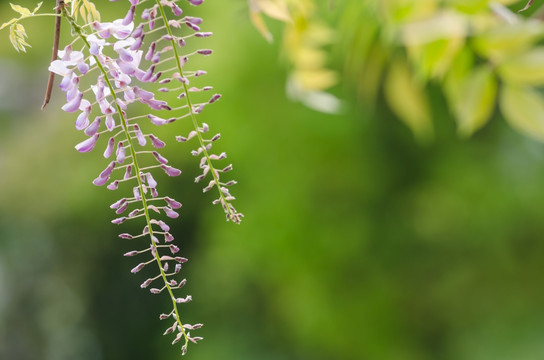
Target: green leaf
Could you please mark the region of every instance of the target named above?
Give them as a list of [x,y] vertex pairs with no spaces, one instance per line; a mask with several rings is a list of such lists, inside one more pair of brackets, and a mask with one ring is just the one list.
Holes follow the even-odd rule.
[[406,47],[413,64],[417,66],[419,75],[426,78],[443,76],[447,71],[451,65],[452,59],[465,45],[465,39],[468,35],[470,27],[469,22],[466,17],[453,12],[442,12],[428,19],[405,25],[401,28],[402,40]]
[[521,53],[532,47],[536,42],[544,37],[544,24],[540,21],[524,21],[511,25],[505,24],[501,26],[495,26],[487,30],[476,35],[472,42],[475,49],[480,55],[498,62],[502,59],[516,53]]
[[40,8],[43,3],[44,2],[39,2],[41,3],[38,3],[34,10],[33,9],[32,13],[36,13]]
[[447,94],[450,105],[453,110],[458,126],[458,131],[460,135],[466,137],[470,136],[488,122],[493,111],[496,99],[498,83],[490,65],[483,65],[471,71],[466,77],[457,83],[456,88],[451,88]]
[[541,141],[544,141],[544,96],[533,88],[505,84],[502,89],[500,99],[500,107],[505,118],[510,125],[522,133]]
[[524,53],[514,55],[507,58],[499,64],[497,70],[501,78],[506,82],[522,85],[544,85],[544,47],[536,47]]
[[10,3],[11,8],[18,13],[24,16],[32,15],[29,9],[22,7],[18,5],[13,5],[15,4]]
[[409,68],[407,63],[403,60],[395,59],[392,63],[385,82],[385,94],[387,102],[393,111],[412,131],[418,140],[423,141],[427,141],[433,136],[433,128],[427,96],[424,89],[424,84],[419,82],[414,78],[413,73]]

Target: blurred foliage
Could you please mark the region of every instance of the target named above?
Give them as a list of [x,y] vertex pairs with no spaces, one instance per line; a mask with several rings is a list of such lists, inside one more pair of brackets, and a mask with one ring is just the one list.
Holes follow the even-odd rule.
[[[251,3],[267,4],[275,9],[282,5],[281,16],[261,4],[262,14],[287,22],[284,37],[284,49],[292,69],[290,77],[294,85],[294,98],[317,110],[335,112],[339,111],[338,104],[333,101],[328,107],[323,105],[323,92],[338,83],[337,70],[327,68],[328,58],[326,48],[339,42],[337,49],[342,58],[342,68],[347,80],[359,89],[359,98],[373,104],[382,89],[389,106],[411,130],[419,141],[426,142],[433,138],[433,114],[429,100],[428,88],[432,85],[439,86],[456,121],[459,136],[470,137],[489,121],[498,104],[499,110],[511,126],[529,136],[543,140],[544,122],[541,107],[544,99],[538,90],[544,83],[544,51],[538,43],[544,36],[544,26],[538,16],[526,17],[515,14],[507,5],[520,10],[519,1],[511,0],[492,1],[440,0],[404,0],[368,1],[350,0],[339,2],[316,2],[309,0],[255,0]],[[338,16],[327,24],[324,20],[334,8]],[[266,35],[268,30],[260,18],[257,28]],[[314,102],[307,92],[320,93]]]
[[[501,119],[534,137],[541,137],[540,42],[543,31],[538,9],[533,8],[522,17],[486,1],[316,1],[313,16],[333,36],[316,47],[333,54],[314,63],[338,73],[343,87],[320,88],[344,101],[343,112],[334,116],[312,110],[284,98],[287,79],[297,63],[288,53],[287,40],[269,45],[252,26],[246,1],[209,1],[188,13],[205,18],[203,28],[215,32],[208,45],[216,54],[203,64],[214,87],[224,95],[224,100],[202,114],[203,119],[222,132],[223,145],[237,169],[239,208],[247,215],[240,227],[229,224],[192,181],[199,167],[185,146],[171,146],[165,155],[185,172],[181,182],[163,177],[161,187],[184,202],[182,219],[174,226],[183,254],[191,260],[183,269],[193,301],[184,308],[188,322],[204,322],[202,343],[192,348],[189,359],[390,360],[536,360],[544,357],[544,288],[541,283],[544,266],[544,191],[544,145],[513,132]],[[51,41],[51,19],[38,19],[26,26],[33,48],[23,57],[10,47],[6,35],[0,39],[0,141],[0,359],[28,360],[101,359],[173,359],[180,353],[162,337],[163,325],[150,309],[168,305],[138,288],[142,278],[128,273],[132,263],[120,256],[132,246],[115,237],[119,229],[109,223],[113,215],[107,207],[118,196],[90,184],[102,162],[97,156],[77,154],[73,147],[80,139],[72,124],[74,119],[55,110],[64,102],[58,92],[46,112],[39,111],[45,86]],[[289,38],[296,16],[288,26],[263,19],[274,38]],[[122,1],[98,7],[105,22],[126,9]],[[419,146],[396,118],[402,118],[427,146]],[[502,2],[515,12],[527,2]],[[0,15],[10,11],[9,3],[0,3]],[[278,53],[289,65],[285,71],[278,64]],[[163,137],[177,135],[165,128]]]

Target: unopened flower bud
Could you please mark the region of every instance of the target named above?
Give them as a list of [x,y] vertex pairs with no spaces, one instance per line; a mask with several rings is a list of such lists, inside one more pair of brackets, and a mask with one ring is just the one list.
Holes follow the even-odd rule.
[[131,270],[131,273],[135,274],[136,273],[143,269],[144,268],[146,264],[145,263],[141,263],[139,264]]

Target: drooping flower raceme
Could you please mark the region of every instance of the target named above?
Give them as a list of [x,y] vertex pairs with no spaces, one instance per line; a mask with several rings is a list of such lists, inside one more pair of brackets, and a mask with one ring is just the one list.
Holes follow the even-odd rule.
[[[222,205],[228,220],[239,223],[243,215],[237,212],[230,202],[234,199],[228,189],[235,181],[222,182],[220,175],[231,170],[232,164],[216,168],[213,163],[225,159],[226,153],[214,154],[210,150],[221,134],[208,135],[209,125],[197,122],[196,116],[207,106],[219,100],[220,95],[211,93],[202,102],[192,102],[194,96],[210,93],[212,86],[198,87],[191,85],[194,80],[206,74],[203,70],[189,68],[194,57],[211,55],[212,51],[206,48],[188,52],[184,51],[188,42],[195,38],[206,38],[212,33],[200,31],[201,18],[186,16],[179,4],[200,5],[204,0],[169,1],[165,0],[129,0],[129,8],[125,16],[112,22],[94,22],[81,27],[65,10],[62,15],[67,19],[78,38],[59,52],[59,59],[52,62],[49,69],[62,77],[60,87],[67,98],[62,110],[76,114],[75,127],[86,135],[86,139],[74,146],[80,152],[90,152],[98,146],[103,149],[103,156],[110,161],[92,182],[96,185],[123,191],[125,196],[111,205],[117,216],[112,222],[117,225],[136,218],[142,220],[142,232],[138,234],[121,233],[120,238],[132,240],[147,239],[147,244],[139,249],[127,252],[125,256],[142,258],[130,272],[137,273],[147,265],[156,264],[158,268],[155,276],[144,281],[140,286],[154,294],[167,293],[173,302],[171,311],[160,315],[160,319],[173,321],[164,334],[175,334],[173,344],[183,340],[182,353],[186,354],[188,341],[196,342],[202,338],[190,335],[190,331],[198,329],[202,324],[183,324],[177,305],[191,301],[191,296],[179,297],[173,293],[187,282],[176,278],[187,259],[179,255],[179,247],[175,245],[170,229],[163,219],[167,218],[176,219],[181,203],[170,197],[160,195],[157,181],[162,173],[174,177],[182,174],[160,152],[167,143],[147,129],[188,120],[194,129],[186,136],[176,135],[176,141],[184,142],[194,139],[199,142],[191,154],[199,157],[202,173],[194,181],[210,180],[202,191],[216,190],[219,196],[213,203]],[[90,82],[88,86],[81,85]]]

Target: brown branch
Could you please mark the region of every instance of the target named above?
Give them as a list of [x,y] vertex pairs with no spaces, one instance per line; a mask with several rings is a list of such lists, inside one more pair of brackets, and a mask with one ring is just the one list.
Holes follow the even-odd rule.
[[522,12],[530,8],[532,5],[534,1],[535,0],[529,0],[525,7],[517,12]]
[[[60,34],[61,20],[61,16],[56,16],[55,21],[54,39],[53,46],[52,57],[51,62],[57,59],[59,44]],[[50,71],[44,101],[43,106],[42,104],[41,110],[44,110],[50,100],[54,81],[55,74]],[[61,15],[61,7],[65,5],[63,0],[57,0],[56,13],[57,15]]]

